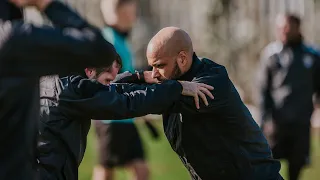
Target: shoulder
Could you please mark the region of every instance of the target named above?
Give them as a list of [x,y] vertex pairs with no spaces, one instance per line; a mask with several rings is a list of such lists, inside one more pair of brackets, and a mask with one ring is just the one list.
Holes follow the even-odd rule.
[[265,67],[270,67],[274,66],[274,65],[277,61],[277,56],[283,49],[283,44],[281,42],[275,41],[270,43],[266,46],[266,47],[262,49],[260,56],[260,63],[259,61],[260,66]]
[[228,74],[226,69],[225,66],[219,64],[215,62],[214,61],[207,58],[203,58],[202,57],[201,62],[203,65],[203,69],[201,71],[201,76],[208,76],[224,78],[228,77]]
[[282,51],[283,47],[282,43],[278,41],[274,41],[274,42],[269,43],[266,47],[262,49],[262,51],[261,55],[265,57],[269,57],[273,56],[273,55],[278,53]]
[[229,77],[227,70],[224,66],[217,63],[211,60],[206,58],[202,58],[201,61],[203,65],[201,69],[198,72],[196,76],[197,77],[193,79],[193,82],[197,82],[206,84],[214,87],[215,88],[211,91],[215,98],[213,101],[217,103],[220,102],[224,102],[230,97],[228,97],[232,91],[232,90],[233,85]]
[[207,84],[212,86],[216,89],[214,89],[215,93],[219,93],[220,94],[227,90],[227,89],[231,87],[229,82],[231,82],[229,78],[228,73],[225,67],[211,60],[206,58],[202,58],[201,61],[203,65],[203,66],[199,71],[199,72],[194,80],[195,82],[199,82]]
[[317,47],[310,45],[305,44],[303,47],[304,49],[305,54],[304,55],[304,60],[303,58],[304,63],[306,63],[310,65],[313,65],[317,67],[320,67],[320,49]]
[[84,78],[83,76],[79,75],[72,75],[74,76],[70,76],[66,77],[67,79],[68,84],[75,88],[80,89],[91,88],[98,87],[96,88],[105,87],[97,81],[92,79]]
[[278,41],[275,41],[270,43],[264,48],[263,49],[260,56],[260,63],[265,66],[268,66],[274,63],[275,62],[271,60],[273,59],[276,60],[276,55],[280,53],[283,49],[283,45],[282,43]]
[[310,45],[306,44],[302,47],[304,48],[304,52],[308,54],[317,58],[319,58],[320,56],[320,49],[317,47]]
[[64,77],[65,79],[60,81],[66,81],[63,83],[68,83],[64,85],[64,88],[60,95],[60,99],[72,99],[74,100],[87,98],[91,98],[97,94],[98,92],[107,90],[107,91],[111,90],[109,86],[105,86],[101,84],[95,80],[88,79],[78,75],[76,76],[72,76]]

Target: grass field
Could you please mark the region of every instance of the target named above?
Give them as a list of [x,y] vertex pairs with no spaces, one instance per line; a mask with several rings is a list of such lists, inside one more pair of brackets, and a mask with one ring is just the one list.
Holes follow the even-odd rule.
[[[172,150],[169,144],[164,136],[160,120],[157,124],[162,135],[159,141],[155,141],[153,140],[145,127],[141,123],[137,123],[140,133],[143,138],[144,144],[147,154],[151,171],[151,180],[186,180],[190,179],[187,172],[180,161],[176,155]],[[81,180],[91,180],[92,172],[92,168],[96,161],[96,155],[94,131],[92,128],[89,134],[88,141],[88,145],[84,159],[80,167],[79,174]],[[318,135],[313,135],[312,144],[312,165],[304,171],[301,180],[318,180],[320,177],[320,140]],[[122,169],[118,169],[116,175],[116,180],[126,180],[130,179],[131,174],[126,172]],[[286,180],[286,165],[287,164],[283,163],[281,173]]]

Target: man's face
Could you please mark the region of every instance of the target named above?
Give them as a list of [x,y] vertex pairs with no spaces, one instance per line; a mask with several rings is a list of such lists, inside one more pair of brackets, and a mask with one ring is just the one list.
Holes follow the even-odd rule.
[[171,79],[176,79],[180,77],[181,75],[181,71],[178,65],[178,56],[168,57],[148,57],[148,64],[153,67],[152,74],[153,78],[155,78],[160,81]]
[[285,44],[286,43],[291,42],[297,38],[300,34],[300,30],[297,24],[293,23],[294,22],[289,22],[288,18],[284,17],[280,17],[277,21],[277,34],[280,41]]
[[[104,85],[110,84],[110,82],[114,80],[120,69],[120,67],[116,61],[115,60],[110,68],[106,68],[105,67],[106,71],[99,72],[95,69],[88,69],[87,68],[86,73],[89,79],[95,79],[100,83]],[[98,72],[99,74],[97,74]]]
[[118,8],[117,13],[118,18],[120,23],[128,30],[131,30],[136,20],[136,12],[137,6],[136,2],[132,1],[134,2],[129,2],[122,5]]

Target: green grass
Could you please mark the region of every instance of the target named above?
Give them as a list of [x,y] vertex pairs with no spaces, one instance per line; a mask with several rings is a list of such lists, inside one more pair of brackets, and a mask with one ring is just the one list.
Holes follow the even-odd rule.
[[[157,122],[161,136],[160,140],[155,141],[152,139],[148,131],[142,123],[137,123],[138,125],[139,131],[142,136],[150,167],[151,173],[151,180],[185,180],[190,179],[188,173],[176,155],[171,148],[164,135],[162,130],[161,121]],[[91,180],[93,167],[96,161],[96,151],[94,131],[92,128],[89,134],[88,139],[88,145],[84,159],[80,167],[79,174],[79,180]],[[312,165],[303,172],[301,180],[318,180],[320,176],[320,142],[319,135],[314,135],[312,142],[313,142],[312,147],[313,152],[312,155]],[[131,174],[122,169],[118,169],[116,173],[116,180],[126,180],[130,179]],[[283,162],[281,173],[286,180],[286,171],[286,164],[287,163]]]

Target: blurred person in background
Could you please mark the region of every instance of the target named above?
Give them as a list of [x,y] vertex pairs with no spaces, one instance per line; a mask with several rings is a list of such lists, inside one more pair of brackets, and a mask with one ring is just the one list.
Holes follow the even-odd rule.
[[[98,147],[98,165],[94,168],[93,179],[96,180],[110,180],[114,179],[115,168],[120,167],[124,167],[133,171],[135,179],[140,180],[146,180],[149,176],[149,170],[145,158],[145,154],[141,138],[135,125],[133,119],[126,119],[121,121],[107,120],[95,121],[94,123],[96,128]],[[134,24],[136,20],[137,0],[101,0],[101,9],[106,26],[102,30],[104,36],[108,41],[114,45],[122,60],[122,67],[120,72],[127,72],[134,73],[134,57],[128,39]],[[157,132],[150,123],[146,121],[148,126],[157,134]]]
[[277,41],[272,43],[265,47],[262,53],[257,79],[258,96],[256,97],[257,103],[260,107],[262,126],[264,133],[271,144],[274,158],[288,160],[289,166],[289,174],[290,180],[298,180],[301,169],[309,162],[310,156],[310,120],[314,109],[313,104],[313,95],[320,92],[320,64],[319,53],[305,44],[301,30],[301,21],[299,17],[293,14],[288,13],[279,15],[276,20]]

